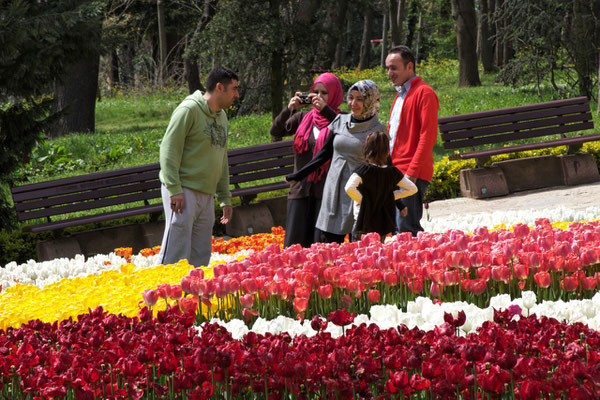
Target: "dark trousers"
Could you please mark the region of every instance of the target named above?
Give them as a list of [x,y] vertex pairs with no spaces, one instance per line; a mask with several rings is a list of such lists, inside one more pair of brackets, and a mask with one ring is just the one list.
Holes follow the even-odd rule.
[[284,246],[287,247],[293,244],[299,244],[305,247],[310,247],[312,243],[319,241],[319,232],[315,227],[316,222],[319,212],[321,203],[321,199],[307,197],[299,199],[288,199],[287,204],[287,211],[285,233]]
[[337,243],[341,244],[344,243],[345,238],[345,234],[340,235],[336,234],[330,232],[322,231],[317,228],[316,230],[318,235],[318,242],[325,243]]
[[402,203],[409,209],[406,217],[400,216],[398,210],[396,216],[397,227],[399,232],[411,232],[413,236],[417,236],[417,232],[424,230],[420,223],[423,213],[423,202],[425,193],[430,183],[431,182],[420,179],[417,179],[416,185],[418,189],[418,192],[411,196],[402,198]]

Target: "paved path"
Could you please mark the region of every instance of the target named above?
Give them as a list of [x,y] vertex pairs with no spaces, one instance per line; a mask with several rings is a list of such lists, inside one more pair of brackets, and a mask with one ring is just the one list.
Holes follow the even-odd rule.
[[593,207],[600,207],[600,182],[596,183],[576,186],[564,186],[542,189],[520,192],[506,196],[486,199],[457,198],[432,202],[429,206],[429,213],[432,218],[443,218],[454,214],[463,215],[499,211],[538,210],[556,208],[561,206],[580,211]]

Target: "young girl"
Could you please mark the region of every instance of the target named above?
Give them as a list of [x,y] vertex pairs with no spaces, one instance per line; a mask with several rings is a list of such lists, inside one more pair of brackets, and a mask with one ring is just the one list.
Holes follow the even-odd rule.
[[[346,193],[354,200],[354,216],[355,222],[352,234],[352,240],[360,240],[362,233],[377,232],[383,241],[387,234],[396,231],[396,205],[395,200],[412,195],[418,191],[416,185],[403,176],[402,172],[389,163],[389,138],[386,132],[379,131],[370,133],[367,137],[363,148],[364,156],[368,164],[361,165],[356,168],[345,186]],[[400,211],[406,213],[406,206]]]

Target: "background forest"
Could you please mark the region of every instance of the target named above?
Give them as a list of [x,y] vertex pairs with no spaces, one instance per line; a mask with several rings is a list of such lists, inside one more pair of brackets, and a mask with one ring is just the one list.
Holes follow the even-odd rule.
[[[236,140],[237,131],[257,132],[256,140],[267,140],[271,117],[277,115],[295,90],[308,90],[315,74],[333,69],[348,85],[354,79],[369,77],[382,85],[389,84],[380,69],[390,46],[404,43],[413,49],[417,57],[417,71],[439,92],[442,115],[477,111],[460,88],[483,87],[468,93],[471,98],[494,97],[494,107],[515,105],[583,95],[597,102],[600,47],[600,0],[29,0],[0,0],[0,215],[2,228],[14,227],[8,185],[37,178],[50,179],[65,165],[79,173],[93,172],[99,163],[110,168],[129,166],[112,162],[126,156],[131,164],[152,162],[141,149],[157,146],[171,112],[188,91],[202,90],[205,76],[215,65],[225,65],[237,71],[241,79],[241,100],[229,111],[234,145],[249,145],[248,141]],[[387,121],[386,99],[379,119]],[[155,121],[150,131],[136,130]]]

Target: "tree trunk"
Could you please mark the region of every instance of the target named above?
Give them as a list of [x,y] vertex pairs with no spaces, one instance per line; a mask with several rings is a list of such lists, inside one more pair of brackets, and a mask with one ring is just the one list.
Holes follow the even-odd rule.
[[361,70],[369,68],[369,56],[371,45],[370,41],[371,39],[372,12],[371,7],[368,5],[364,11],[363,24],[363,30],[360,51],[359,70]]
[[473,0],[451,0],[452,12],[457,38],[457,44],[459,60],[459,76],[458,87],[473,86],[480,86],[480,81],[478,71],[478,65],[476,49],[477,40],[476,33],[476,23],[475,10]]
[[191,59],[188,55],[184,59],[184,75],[188,85],[188,90],[190,94],[195,92],[196,90],[205,91],[205,89],[200,80],[199,73],[199,68],[197,63],[195,59]]
[[331,7],[331,12],[328,13],[328,28],[325,30],[329,33],[326,38],[327,41],[325,49],[325,54],[323,62],[321,63],[321,67],[325,69],[330,68],[334,69],[338,67],[333,67],[339,60],[336,58],[337,54],[337,48],[343,37],[343,32],[346,16],[347,0],[339,0],[335,2],[335,6]]
[[381,52],[380,65],[383,71],[385,68],[385,61],[388,53],[387,52],[388,48],[387,47],[387,37],[388,29],[389,13],[386,9],[383,14],[382,28],[381,45]]
[[112,92],[115,88],[120,83],[119,78],[119,62],[118,55],[116,49],[115,49],[110,52],[108,65],[109,64],[107,80],[107,84],[109,92]]
[[487,8],[488,14],[487,12],[488,18],[487,23],[488,31],[488,40],[490,44],[491,56],[492,61],[494,70],[497,70],[496,57],[495,59],[496,45],[496,41],[495,37],[496,33],[496,26],[494,20],[495,0],[487,0]]
[[[271,106],[272,118],[275,119],[282,109],[284,93],[284,76],[283,71],[284,67],[283,62],[283,47],[272,49],[270,64],[271,70],[270,78],[271,100]],[[280,0],[269,0],[270,11],[272,18],[279,18],[279,12]]]
[[574,44],[573,50],[575,67],[578,77],[579,94],[592,99],[593,93],[593,87],[592,74],[594,73],[595,51],[592,40],[594,34],[593,30],[595,26],[593,18],[591,14],[591,9],[587,8],[585,2],[581,0],[573,0],[573,22]]
[[[497,14],[494,17],[494,22],[496,34],[495,48],[495,56],[496,66],[500,67],[504,66],[503,52],[504,48],[504,44],[500,38],[498,34],[502,31],[504,26],[503,21],[499,18]],[[495,12],[497,13],[501,9],[504,0],[495,0]]]
[[69,67],[68,67],[60,82],[56,82],[54,92],[55,96],[54,111],[63,111],[63,114],[49,133],[49,137],[57,137],[76,132],[94,132],[95,128],[95,111],[96,97],[98,90],[98,83],[99,63],[100,55],[98,53],[90,55]]
[[483,65],[484,73],[490,73],[495,71],[493,48],[493,43],[490,39],[489,26],[489,19],[488,0],[478,0],[479,7],[478,40],[477,39],[478,47],[479,59]]
[[159,45],[158,77],[158,85],[163,87],[166,76],[167,54],[167,43],[165,23],[165,12],[163,0],[157,0],[157,10]]
[[389,3],[390,32],[391,32],[392,45],[395,46],[404,44],[404,35],[403,24],[406,17],[406,0],[390,0]]

